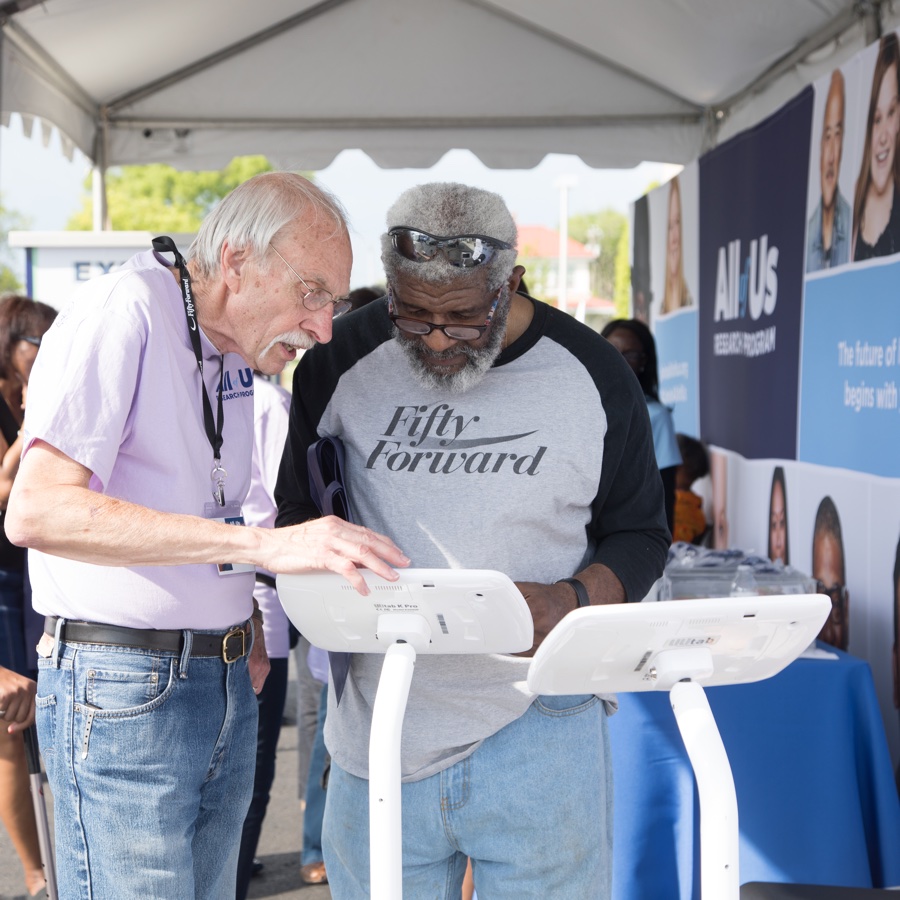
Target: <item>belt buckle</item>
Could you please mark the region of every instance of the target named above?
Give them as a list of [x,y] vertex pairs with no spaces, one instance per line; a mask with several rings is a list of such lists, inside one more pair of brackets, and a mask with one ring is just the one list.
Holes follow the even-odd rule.
[[[222,656],[223,660],[226,664],[230,664],[243,657],[246,653],[246,634],[243,627],[236,627],[224,635],[222,642]],[[240,652],[232,656],[229,652],[229,643],[240,635]]]

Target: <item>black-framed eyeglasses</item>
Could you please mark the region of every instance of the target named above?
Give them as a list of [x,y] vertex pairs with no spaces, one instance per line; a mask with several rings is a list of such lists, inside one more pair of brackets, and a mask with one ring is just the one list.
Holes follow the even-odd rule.
[[487,317],[483,325],[459,325],[455,324],[443,325],[397,315],[394,311],[394,307],[392,287],[388,286],[388,316],[398,329],[406,333],[421,336],[426,336],[434,330],[442,331],[445,336],[454,340],[470,341],[479,339],[490,325],[500,299],[502,288],[498,292],[491,306]]
[[406,226],[398,226],[388,230],[394,249],[403,257],[415,262],[426,262],[432,260],[440,252],[451,266],[462,268],[471,268],[490,261],[498,250],[508,250],[513,249],[509,243],[487,236],[477,234],[450,236],[437,236]]
[[347,298],[335,298],[332,293],[322,288],[312,288],[307,283],[274,246],[270,241],[269,246],[304,287],[307,291],[301,298],[302,305],[310,311],[318,311],[333,303],[332,318],[336,318],[350,310],[353,306]]
[[16,337],[16,341],[24,341],[37,347],[40,347],[42,342],[42,336],[21,335]]

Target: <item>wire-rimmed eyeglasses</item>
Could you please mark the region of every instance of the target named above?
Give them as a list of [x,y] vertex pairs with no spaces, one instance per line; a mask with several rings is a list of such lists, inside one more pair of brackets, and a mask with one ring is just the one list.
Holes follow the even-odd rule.
[[332,318],[338,317],[351,309],[352,305],[347,298],[335,298],[332,293],[323,288],[311,288],[305,280],[270,242],[269,246],[304,287],[308,292],[301,297],[302,306],[311,311],[318,311],[333,303]]

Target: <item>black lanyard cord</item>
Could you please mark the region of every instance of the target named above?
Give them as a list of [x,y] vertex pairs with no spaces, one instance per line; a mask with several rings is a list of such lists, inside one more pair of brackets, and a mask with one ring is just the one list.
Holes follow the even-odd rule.
[[152,244],[154,250],[159,253],[173,253],[179,272],[179,278],[190,339],[201,377],[202,398],[204,425],[207,436],[213,451],[214,459],[217,469],[220,463],[224,421],[223,406],[224,356],[220,356],[220,373],[217,406],[217,414],[214,421],[211,403],[203,376],[203,361],[201,344],[192,291],[191,279],[185,260],[170,237],[162,236],[153,239]]

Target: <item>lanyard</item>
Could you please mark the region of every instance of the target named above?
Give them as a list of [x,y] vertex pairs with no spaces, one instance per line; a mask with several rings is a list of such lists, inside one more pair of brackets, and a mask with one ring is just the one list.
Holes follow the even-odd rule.
[[213,485],[213,496],[220,507],[225,505],[224,482],[227,473],[221,465],[221,449],[223,442],[224,411],[223,406],[224,355],[220,359],[220,374],[218,390],[217,413],[214,421],[211,403],[203,376],[203,362],[200,338],[193,297],[191,280],[185,259],[178,250],[173,240],[167,236],[153,238],[152,245],[154,250],[159,253],[173,253],[179,272],[179,278],[189,335],[201,378],[203,414],[205,431],[213,451],[214,464],[211,474]]

